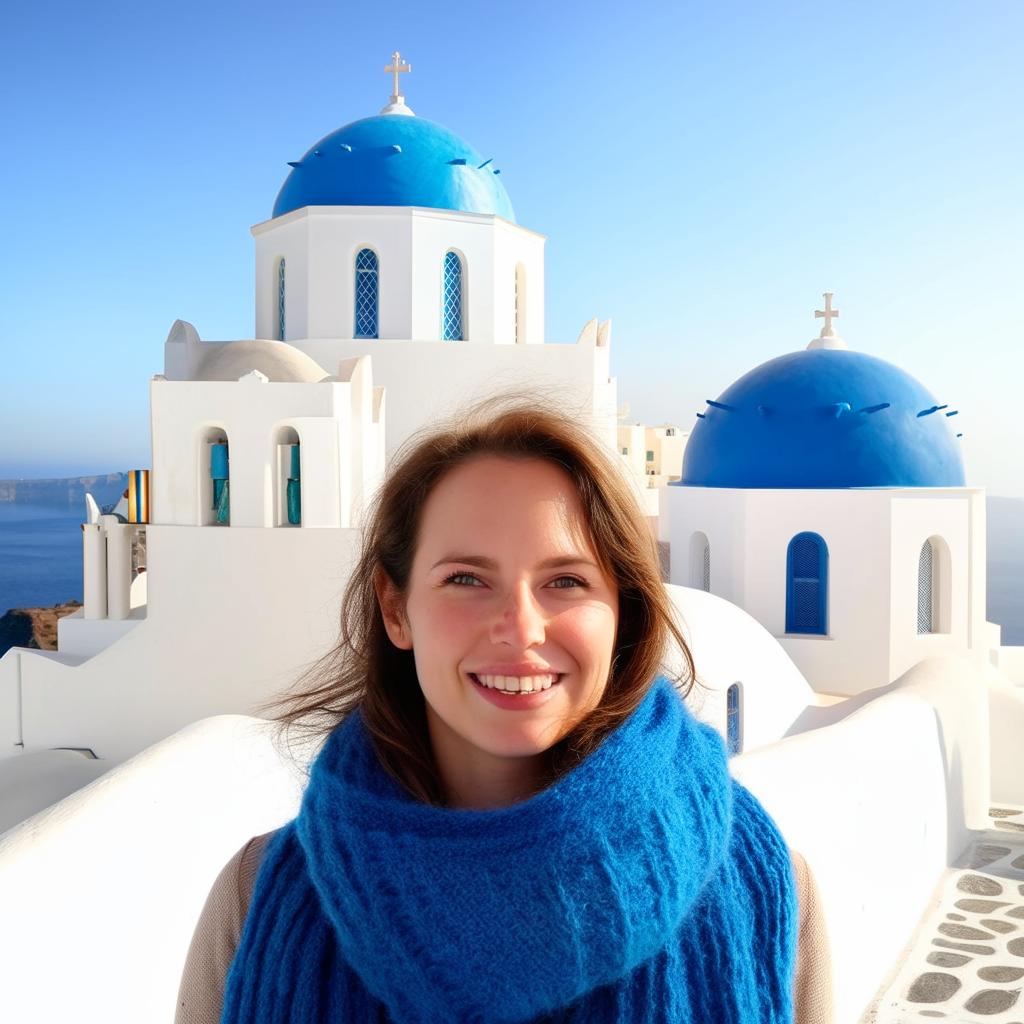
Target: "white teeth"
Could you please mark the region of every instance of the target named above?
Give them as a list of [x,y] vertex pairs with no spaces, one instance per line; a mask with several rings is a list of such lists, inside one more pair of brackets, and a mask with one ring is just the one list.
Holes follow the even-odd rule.
[[477,679],[485,686],[509,692],[533,692],[549,688],[558,679],[556,674],[545,674],[544,675],[526,676],[521,677],[498,675],[477,675]]

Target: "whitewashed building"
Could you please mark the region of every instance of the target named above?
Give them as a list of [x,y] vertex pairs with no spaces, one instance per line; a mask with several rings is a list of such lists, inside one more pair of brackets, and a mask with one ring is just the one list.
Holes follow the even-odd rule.
[[835,312],[827,300],[823,332],[804,349],[771,360],[749,371],[700,412],[686,449],[680,482],[661,491],[660,537],[671,545],[671,582],[707,590],[743,608],[773,634],[817,691],[848,696],[889,683],[921,660],[937,654],[970,655],[983,665],[999,650],[999,630],[985,619],[985,491],[965,486],[955,407],[939,403],[914,377],[887,361],[850,349],[831,327]]

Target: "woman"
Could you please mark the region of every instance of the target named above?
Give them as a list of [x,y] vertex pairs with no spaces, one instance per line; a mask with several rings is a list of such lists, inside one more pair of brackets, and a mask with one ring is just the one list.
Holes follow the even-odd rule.
[[722,738],[690,716],[675,686],[657,672],[669,639],[680,645],[692,684],[693,660],[675,624],[650,533],[627,482],[604,448],[569,419],[519,406],[480,414],[418,442],[400,458],[381,489],[343,605],[341,642],[319,669],[319,686],[286,702],[282,721],[330,726],[295,821],[242,847],[214,884],[192,943],[179,996],[177,1023],[303,1020],[419,1022],[612,1021],[816,1022],[830,1020],[821,917],[804,859],[789,852],[774,823],[749,792],[729,778]]

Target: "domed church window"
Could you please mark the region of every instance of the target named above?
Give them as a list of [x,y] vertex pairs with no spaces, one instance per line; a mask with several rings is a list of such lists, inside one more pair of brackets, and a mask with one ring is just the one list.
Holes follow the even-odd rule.
[[951,631],[952,605],[951,582],[951,558],[949,546],[941,535],[935,535],[924,541],[919,553],[918,570],[917,635],[947,633]]
[[378,280],[378,258],[375,252],[368,248],[363,248],[357,253],[355,267],[355,326],[354,337],[359,338],[378,338],[378,315],[379,303]]
[[462,260],[456,252],[449,250],[444,257],[443,272],[441,335],[442,340],[464,340],[463,305],[463,273]]
[[741,753],[743,744],[742,731],[741,687],[739,683],[733,683],[727,689],[727,747],[729,756]]
[[277,340],[285,341],[285,260],[283,257],[279,260],[278,267],[278,281],[277,322]]
[[827,574],[828,552],[824,540],[816,533],[805,532],[795,536],[788,545],[787,559],[786,632],[823,635],[827,634]]

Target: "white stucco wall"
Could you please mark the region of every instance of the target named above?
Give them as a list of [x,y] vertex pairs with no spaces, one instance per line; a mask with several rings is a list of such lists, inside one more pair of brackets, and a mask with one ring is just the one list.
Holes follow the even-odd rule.
[[515,343],[515,267],[521,262],[525,272],[525,344],[544,341],[544,236],[492,215],[412,207],[305,207],[254,226],[257,338],[278,338],[278,259],[286,257],[286,339],[290,341],[312,337],[352,338],[354,333],[354,258],[361,248],[372,248],[378,256],[379,334],[382,339],[439,340],[441,319],[442,260],[450,248],[463,255],[465,337],[469,343]]
[[[171,1022],[181,967],[200,907],[219,868],[247,837],[278,827],[297,811],[304,762],[314,749],[276,747],[265,723],[226,716],[196,723],[0,838],[0,897],[9,927],[0,931],[0,962],[5,963],[5,1010],[13,1019]],[[731,759],[732,772],[761,799],[791,846],[806,856],[820,889],[834,967],[836,1024],[859,1019],[926,909],[939,874],[966,846],[969,825],[983,815],[988,801],[987,758],[978,756],[985,743],[986,689],[970,659],[939,659],[920,664],[888,691],[839,721]],[[697,634],[737,626],[748,641],[750,627],[720,618],[723,603],[707,595],[675,594]],[[74,922],[89,922],[88,942],[84,938]],[[63,983],[52,985],[55,967]]]
[[[935,654],[967,654],[972,637],[983,637],[984,606],[976,598],[979,575],[984,580],[984,548],[978,565],[978,546],[971,533],[983,518],[983,492],[977,489],[889,489],[785,490],[669,487],[660,492],[664,522],[660,535],[671,542],[671,582],[694,585],[693,538],[698,530],[708,536],[711,552],[711,591],[743,607],[777,637],[811,685],[820,692],[849,695],[886,684],[918,661]],[[790,539],[804,530],[820,534],[828,547],[827,635],[786,634],[786,554]],[[924,538],[941,535],[950,551],[950,633],[922,636],[917,633],[918,558]],[[989,656],[983,643],[972,649],[979,660]]]
[[111,769],[111,762],[90,756],[89,751],[60,749],[39,751],[11,756],[0,757],[0,835],[40,811],[45,809],[84,787]]
[[[687,701],[694,714],[727,737],[726,696],[729,686],[738,682],[741,687],[742,750],[747,751],[778,741],[790,731],[808,706],[817,704],[816,695],[777,641],[753,618],[737,606],[701,590],[669,585],[668,590],[678,617],[678,621],[694,659],[697,680]],[[683,672],[682,655],[674,650],[666,665],[676,675]]]
[[235,381],[171,381],[156,377],[150,384],[153,471],[151,475],[151,522],[167,525],[213,525],[208,439],[214,435],[228,441],[230,465],[230,525],[234,527],[271,527],[277,525],[276,509],[282,484],[277,443],[284,434],[294,432],[300,444],[302,528],[350,526],[355,520],[364,494],[372,491],[384,470],[379,457],[380,407],[374,404],[372,374],[368,359],[333,367],[348,379],[319,383],[269,381],[254,373]]
[[992,664],[1010,681],[1018,687],[1024,687],[1024,646],[1001,646],[994,649],[991,653]]
[[294,759],[282,755],[265,723],[230,715],[197,723],[119,767],[0,838],[0,902],[4,909],[0,940],[4,1020],[34,1022],[80,1021],[84,1024],[172,1024],[179,981],[190,939],[205,897],[218,871],[247,838],[279,826],[296,813],[303,781],[301,765],[308,755],[296,747]]
[[991,755],[991,786],[993,804],[1024,805],[1024,687],[1017,685],[993,667],[987,666],[985,670],[988,690]]
[[818,883],[829,932],[832,959],[836,1024],[857,1021],[909,941],[942,873],[968,846],[971,828],[983,827],[989,794],[987,703],[978,670],[971,660],[938,658],[915,667],[885,693],[834,724],[798,735],[731,760],[733,773],[758,796],[778,824],[789,844],[805,856]]
[[583,344],[477,345],[455,342],[307,339],[295,344],[327,369],[341,360],[363,355],[371,355],[374,381],[384,386],[387,399],[385,443],[389,455],[412,434],[436,420],[449,417],[469,403],[505,389],[518,389],[567,412],[589,415],[610,446],[616,447],[616,381],[609,374],[609,347]]
[[117,763],[199,718],[225,713],[253,713],[260,704],[280,692],[337,639],[340,597],[360,540],[356,529],[278,530],[238,527],[227,529],[149,525],[148,530],[149,607],[147,617],[116,642],[87,659],[62,657],[51,652],[20,651],[20,705],[10,690],[19,682],[15,673],[0,674],[0,735],[17,732],[7,716],[18,714],[25,750],[89,746],[101,757]]
[[[972,563],[972,504],[979,502],[984,515],[983,495],[966,489],[950,492],[922,489],[918,493],[903,491],[892,501],[892,540],[890,549],[892,590],[890,674],[893,679],[922,658],[937,654],[966,652],[970,647],[972,614],[984,615],[984,607],[971,610],[972,576],[985,575],[984,556],[979,566]],[[947,549],[932,565],[939,606],[932,633],[917,633],[919,560],[923,542],[934,537],[933,548]]]
[[0,759],[21,753],[22,732],[21,711],[21,662],[23,648],[10,648],[0,659]]

